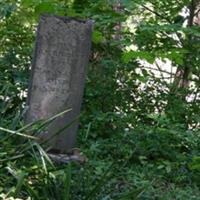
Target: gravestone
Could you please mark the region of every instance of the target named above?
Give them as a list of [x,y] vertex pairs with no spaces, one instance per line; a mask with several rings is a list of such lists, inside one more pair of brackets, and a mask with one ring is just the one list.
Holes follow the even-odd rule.
[[[28,93],[27,105],[28,109],[26,115],[26,122],[29,123],[42,119],[47,119],[63,111],[71,108],[72,110],[57,118],[49,125],[46,131],[40,134],[41,141],[47,140],[60,130],[79,116],[81,106],[84,87],[84,83],[86,72],[86,66],[88,62],[90,50],[91,42],[92,23],[89,21],[79,20],[72,18],[48,15],[41,15],[37,33],[34,56],[32,64],[31,77]],[[68,128],[64,130],[57,136],[50,140],[49,144],[52,149],[65,152],[74,147],[78,125],[78,120]]]

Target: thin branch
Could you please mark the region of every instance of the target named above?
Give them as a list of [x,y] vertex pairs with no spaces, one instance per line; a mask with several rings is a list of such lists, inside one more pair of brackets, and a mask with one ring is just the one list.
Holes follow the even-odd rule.
[[160,70],[155,68],[144,66],[142,66],[143,68],[152,70],[157,71],[171,75],[175,75],[175,74],[161,69]]
[[[149,11],[162,19],[167,20],[165,21],[171,24],[173,23],[171,20],[157,12],[151,9],[144,5],[138,4],[140,3],[136,3],[145,9]],[[179,38],[179,42],[182,43],[179,45],[183,45],[183,42],[177,33],[174,33],[178,36],[176,37]]]
[[144,5],[139,4],[141,5],[140,6],[144,8],[154,14],[160,18],[165,20],[170,23],[172,23],[168,18],[153,10]]
[[189,8],[190,12],[189,20],[188,23],[188,27],[192,27],[193,25],[194,18],[195,14],[195,8],[196,8],[194,0],[192,0]]
[[[176,78],[172,76],[177,76],[175,75],[177,74],[173,73],[163,70],[159,70],[155,68],[145,66],[141,66],[142,68],[156,71],[162,72],[171,75],[168,77],[164,77],[164,79],[168,79],[172,78],[170,79],[174,78]],[[199,81],[199,79],[191,78],[187,79],[190,81],[197,82]]]
[[164,79],[163,73],[162,70],[156,60],[155,63],[155,64],[159,71],[162,78]]
[[198,15],[200,11],[200,7],[194,14],[194,16],[198,16]]

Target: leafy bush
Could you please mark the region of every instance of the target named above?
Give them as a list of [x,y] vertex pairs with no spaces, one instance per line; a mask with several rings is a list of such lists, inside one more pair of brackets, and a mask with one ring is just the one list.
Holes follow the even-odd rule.
[[[1,39],[0,54],[0,111],[1,115],[0,124],[1,129],[0,140],[0,198],[7,199],[17,198],[42,200],[51,199],[84,199],[125,200],[139,199],[144,200],[163,199],[198,200],[200,194],[199,189],[200,165],[199,110],[199,27],[194,24],[185,26],[183,16],[179,16],[183,9],[189,8],[190,16],[185,17],[185,23],[192,15],[190,1],[161,0],[149,1],[123,1],[118,7],[118,1],[96,0],[73,1],[55,0],[38,1],[34,0],[5,0],[0,2],[0,35]],[[40,145],[32,138],[28,137],[29,131],[23,126],[23,115],[25,111],[25,105],[35,28],[40,14],[44,12],[59,15],[93,19],[95,23],[92,39],[92,48],[86,83],[78,144],[89,160],[83,167],[75,163],[58,166],[52,163],[45,151],[45,147]],[[167,72],[167,76],[156,64],[157,60],[162,61],[164,66],[167,59],[176,73]],[[154,62],[159,77],[149,69]],[[36,125],[35,132],[39,131]]]

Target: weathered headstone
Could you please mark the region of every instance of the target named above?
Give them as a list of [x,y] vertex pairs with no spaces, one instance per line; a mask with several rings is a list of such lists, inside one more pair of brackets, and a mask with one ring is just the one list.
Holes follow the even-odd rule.
[[[91,33],[92,25],[91,21],[84,21],[71,18],[48,15],[42,15],[40,21],[37,32],[35,51],[32,66],[32,74],[29,87],[27,105],[28,103],[28,110],[26,116],[26,122],[29,123],[41,119],[46,119],[55,115],[69,108],[71,111],[58,118],[50,124],[46,132],[40,134],[41,140],[45,140],[49,138],[76,118],[80,113],[84,84],[86,66],[88,62],[91,43]],[[78,125],[78,121],[51,140],[50,145],[52,149],[58,150],[64,152],[68,151],[74,146]]]

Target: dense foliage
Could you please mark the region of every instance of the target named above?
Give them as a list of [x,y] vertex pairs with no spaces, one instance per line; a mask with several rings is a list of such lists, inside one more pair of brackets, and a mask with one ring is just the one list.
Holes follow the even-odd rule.
[[[19,198],[24,199],[102,199],[106,200],[117,199],[122,200],[143,199],[163,199],[198,200],[200,195],[199,185],[200,177],[200,115],[200,97],[199,93],[200,77],[199,59],[200,55],[200,2],[196,0],[120,0],[16,0],[0,0],[0,111],[1,115],[0,122],[0,198],[5,199]],[[86,83],[79,135],[77,144],[88,158],[88,162],[82,166],[75,163],[68,165],[55,166],[48,157],[44,150],[34,139],[28,137],[30,128],[34,129],[36,135],[39,128],[38,124],[27,127],[23,124],[26,96],[36,27],[41,13],[46,13],[94,20],[95,24],[92,38],[92,48]]]

